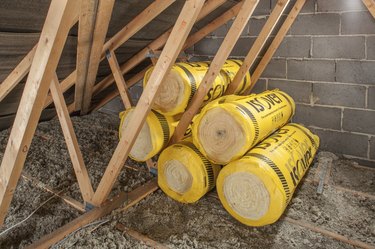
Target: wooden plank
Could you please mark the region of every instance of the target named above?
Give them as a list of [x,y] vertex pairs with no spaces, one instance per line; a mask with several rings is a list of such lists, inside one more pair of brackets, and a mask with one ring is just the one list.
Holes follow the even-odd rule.
[[365,249],[375,249],[375,247],[371,245],[358,240],[352,239],[350,238],[336,233],[325,229],[320,227],[318,227],[301,220],[296,220],[292,218],[288,217],[285,217],[284,220],[292,224],[297,225],[299,226],[321,234],[328,237],[351,245],[357,247]]
[[14,88],[26,75],[29,72],[31,64],[32,61],[37,47],[37,45],[33,47],[33,48],[22,60],[14,69],[8,76],[0,85],[0,103]]
[[84,214],[60,228],[50,234],[43,237],[39,240],[35,242],[31,245],[26,248],[30,249],[41,249],[48,248],[56,243],[68,235],[81,227],[90,223],[106,215],[111,213],[113,210],[118,208],[126,202],[128,206],[129,205],[134,205],[147,196],[153,192],[158,189],[157,181],[154,179],[141,186],[134,190],[129,193],[122,192],[117,196],[110,200],[109,200],[100,207],[94,209]]
[[145,121],[147,115],[150,110],[155,98],[156,93],[161,83],[165,78],[170,69],[174,63],[192,27],[195,22],[202,7],[205,1],[203,0],[191,0],[185,2],[184,6],[172,30],[171,34],[155,67],[150,76],[151,81],[147,84],[130,120],[128,126],[124,129],[124,133],[127,136],[122,136],[118,145],[101,180],[92,200],[93,205],[100,205],[106,200],[120,172],[124,165],[130,151]]
[[[170,35],[172,28],[164,33],[139,52],[126,62],[121,65],[120,68],[121,72],[123,75],[127,73],[134,68],[139,64],[146,59],[150,49],[154,51],[158,50],[164,46]],[[227,1],[224,0],[207,0],[207,1],[199,14],[197,21],[201,20],[214,10],[221,5]],[[94,95],[98,94],[101,91],[112,85],[114,81],[113,75],[110,75],[104,79],[95,86]]]
[[95,25],[96,16],[98,5],[99,0],[87,0],[85,1],[81,1],[81,8],[79,20],[78,31],[77,53],[76,68],[77,75],[76,79],[75,96],[75,110],[78,111],[81,109],[81,105],[83,100],[84,91],[90,59],[90,54],[92,46],[93,40],[93,36]]
[[[99,0],[99,3],[95,22],[95,26],[93,36],[93,40],[90,53],[89,65],[88,67],[86,80],[84,88],[82,103],[81,108],[81,114],[86,114],[88,111],[91,104],[93,89],[96,79],[100,61],[101,61],[101,53],[103,49],[104,44],[108,29],[108,27],[111,17],[114,4],[114,0]],[[80,105],[77,102],[76,105]]]
[[169,248],[160,243],[138,232],[127,227],[120,223],[116,223],[116,228],[124,233],[128,234],[128,235],[152,248],[159,249],[167,249]]
[[72,22],[78,15],[79,5],[79,1],[71,0],[52,0],[47,16],[33,60],[30,71],[20,103],[13,127],[11,131],[6,149],[0,167],[0,225],[2,225],[8,209],[25,161],[26,156],[28,151],[46,98],[50,83],[55,74],[56,69],[64,45]]
[[72,163],[77,179],[80,190],[84,201],[87,202],[91,199],[94,193],[88,173],[85,165],[81,151],[79,147],[77,138],[74,131],[73,124],[70,118],[68,109],[67,108],[64,97],[60,88],[60,85],[56,73],[54,78],[51,82],[50,89],[54,102],[57,114],[62,128],[63,134],[65,139]]
[[243,94],[249,94],[255,85],[269,63],[272,58],[272,57],[280,45],[285,36],[294,22],[300,11],[304,5],[306,1],[307,0],[297,0],[295,4],[288,15],[286,19],[280,28],[274,39],[261,60],[257,66],[252,76],[252,80],[250,88]]
[[244,28],[247,24],[253,12],[259,1],[260,0],[245,0],[238,14],[219,49],[212,62],[200,85],[192,99],[191,103],[186,110],[182,116],[171,139],[170,144],[178,142],[183,136],[186,130],[190,124],[195,114],[199,111],[201,107],[205,97],[212,86],[213,83],[220,71],[226,60],[230,54],[242,32]]
[[37,187],[55,195],[56,195],[69,205],[74,208],[81,212],[85,212],[85,209],[83,204],[76,200],[64,194],[60,193],[58,192],[60,191],[55,190],[51,187],[42,182],[37,179],[26,173],[22,173],[22,177],[26,180],[29,181]]
[[107,50],[107,52],[106,56],[113,74],[117,87],[124,105],[126,109],[130,109],[133,105],[131,98],[129,94],[127,85],[121,72],[120,71],[118,62],[115,53],[111,50]]
[[372,16],[375,18],[375,1],[373,0],[362,0],[364,4],[368,9]]
[[246,74],[254,63],[256,59],[262,50],[265,44],[275,27],[283,13],[288,4],[291,0],[278,0],[278,1],[258,36],[248,53],[243,62],[239,70],[235,76],[232,82],[229,86],[225,93],[226,95],[233,94],[243,80]]

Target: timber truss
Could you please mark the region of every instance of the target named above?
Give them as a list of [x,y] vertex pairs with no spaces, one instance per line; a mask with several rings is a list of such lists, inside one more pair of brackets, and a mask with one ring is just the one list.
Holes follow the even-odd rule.
[[[70,198],[63,199],[79,208],[93,206],[93,208],[71,222],[33,244],[32,248],[44,248],[52,245],[73,231],[109,213],[127,202],[126,208],[133,205],[157,188],[156,180],[149,182],[129,194],[123,193],[109,200],[110,193],[125,163],[155,98],[158,88],[181,52],[190,47],[221,26],[234,18],[233,23],[211,63],[209,69],[186,111],[183,115],[171,140],[170,145],[180,140],[195,114],[199,111],[204,98],[231,52],[260,0],[243,0],[199,30],[190,34],[193,25],[227,1],[225,0],[186,0],[173,27],[164,33],[123,64],[119,66],[115,51],[123,44],[172,4],[176,0],[155,0],[106,43],[105,40],[115,0],[52,0],[39,41],[9,75],[0,86],[0,101],[28,74],[24,90],[0,168],[0,225],[2,225],[13,196],[18,181],[22,173],[23,166],[42,111],[50,104],[54,103],[66,142],[79,186],[85,205],[81,205]],[[149,54],[161,50],[157,60],[151,57],[154,69],[150,77],[151,81],[145,87],[128,125],[123,134],[96,190],[93,189],[78,143],[70,116],[71,112],[78,111],[84,114],[98,109],[119,95],[127,109],[133,105],[129,96],[128,89],[142,79],[148,66],[125,82],[124,75],[149,57]],[[268,64],[302,8],[307,0],[296,0],[269,46],[265,48],[266,42],[280,20],[291,0],[278,0],[259,35],[246,56],[240,69],[225,94],[232,94],[263,50],[267,50],[252,74],[252,89]],[[56,73],[57,66],[70,29],[77,22],[79,23],[76,70],[59,83]],[[108,60],[112,73],[95,85],[99,64],[104,58]],[[117,89],[106,96],[97,104],[91,105],[92,97],[116,83]],[[75,86],[75,98],[73,104],[67,106],[62,93]],[[363,1],[375,18],[375,0],[363,0]],[[153,161],[147,161],[148,167],[154,167]]]

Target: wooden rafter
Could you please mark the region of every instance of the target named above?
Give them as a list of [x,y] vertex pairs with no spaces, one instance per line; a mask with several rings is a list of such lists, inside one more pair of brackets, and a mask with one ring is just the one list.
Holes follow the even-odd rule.
[[270,36],[288,4],[290,0],[278,0],[278,1],[273,10],[262,29],[246,57],[245,58],[241,67],[234,78],[232,82],[229,86],[225,93],[226,95],[230,94],[234,94],[235,91],[238,87],[244,78],[246,74],[254,63],[257,57],[263,49],[266,42]]
[[[230,20],[237,15],[243,2],[240,2],[224,13],[219,17],[215,19],[207,25],[193,34],[189,36],[184,45],[182,51],[192,46],[201,40],[209,34]],[[97,110],[119,95],[118,91],[114,91],[110,93],[92,108],[92,111]],[[151,66],[148,66],[143,70],[138,73],[134,76],[129,79],[127,85],[129,89],[132,86],[142,79],[145,73]],[[98,84],[94,88],[94,94],[99,92],[103,90],[108,86],[109,86],[113,76],[109,75]]]
[[82,195],[84,201],[87,202],[91,199],[94,193],[91,183],[83,158],[81,151],[79,147],[77,138],[75,134],[72,122],[70,118],[68,109],[58,81],[57,75],[55,74],[54,78],[51,82],[50,89],[52,95],[56,110],[62,129],[67,146],[73,166]]
[[272,57],[280,45],[285,36],[294,22],[305,3],[307,1],[305,0],[297,0],[278,32],[273,40],[271,44],[268,48],[266,52],[257,66],[252,76],[252,80],[251,85],[248,91],[244,93],[247,94],[252,90],[255,85],[272,58]]
[[79,20],[78,30],[77,47],[76,70],[76,82],[74,102],[75,102],[75,110],[78,111],[80,110],[83,99],[85,84],[87,78],[87,74],[90,60],[90,54],[92,46],[93,38],[93,33],[95,25],[95,22],[98,5],[99,0],[89,0],[85,1],[81,1],[81,8]]
[[167,42],[157,63],[150,77],[153,80],[147,84],[130,120],[128,125],[124,130],[125,135],[121,137],[120,141],[111,159],[95,193],[92,202],[95,205],[100,205],[107,199],[120,172],[123,167],[133,145],[145,121],[147,115],[150,110],[155,98],[156,93],[161,83],[174,63],[186,39],[202,8],[205,1],[203,0],[190,0],[185,2],[184,6],[172,30]]
[[244,28],[247,24],[253,12],[259,1],[260,0],[245,0],[238,14],[213,60],[210,65],[209,69],[205,75],[199,87],[187,109],[182,116],[175,130],[174,134],[171,139],[170,143],[175,143],[179,141],[184,135],[186,130],[190,124],[194,116],[199,110],[203,102],[205,97],[212,86],[215,79],[219,73],[226,60],[230,54],[241,34]]
[[[81,108],[81,113],[86,114],[90,108],[93,89],[96,79],[100,61],[101,61],[101,54],[104,45],[113,8],[114,4],[114,0],[99,0],[99,4],[95,21],[95,27],[93,33],[93,40],[91,48],[89,62],[83,96]],[[76,106],[78,105],[76,102]]]
[[372,16],[375,18],[375,1],[373,0],[362,0],[362,1],[364,4],[368,9]]
[[34,57],[30,71],[20,103],[21,108],[18,110],[3,158],[0,168],[0,225],[2,225],[15,190],[16,185],[20,176],[29,147],[42,111],[44,102],[47,96],[50,83],[53,78],[70,28],[70,24],[78,17],[80,1],[72,0],[52,0]]

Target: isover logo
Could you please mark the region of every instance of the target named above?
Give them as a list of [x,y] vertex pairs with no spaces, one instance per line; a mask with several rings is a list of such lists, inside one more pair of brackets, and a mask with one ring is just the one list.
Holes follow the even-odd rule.
[[247,103],[251,106],[259,113],[270,109],[274,106],[283,102],[281,98],[274,93],[270,93],[266,95],[261,97],[256,97],[252,100],[245,102]]
[[309,144],[307,140],[303,140],[305,141],[298,144],[300,145],[292,152],[290,157],[288,161],[286,163],[286,167],[289,169],[290,173],[294,186],[297,186],[297,184],[303,176],[305,172],[308,168],[312,159],[312,148]]
[[[273,144],[274,144],[278,143],[283,136],[283,135],[288,133],[289,131],[289,129],[285,128],[280,128],[280,129],[270,136],[264,141],[256,146],[255,148],[264,149],[264,150],[268,148]],[[273,139],[273,143],[272,141]]]

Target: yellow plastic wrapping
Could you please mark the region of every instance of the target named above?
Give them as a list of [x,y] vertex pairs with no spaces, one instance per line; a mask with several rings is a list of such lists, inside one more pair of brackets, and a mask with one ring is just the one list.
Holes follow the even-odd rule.
[[231,95],[222,97],[210,103],[202,109],[201,113],[194,118],[192,128],[193,142],[197,147],[211,162],[219,164],[226,164],[241,157],[250,149],[273,132],[287,123],[295,113],[295,104],[292,98],[285,93],[279,90],[273,90],[254,95],[246,96],[239,96]]
[[[151,158],[161,151],[168,143],[174,131],[176,126],[176,122],[170,117],[165,116],[153,110],[149,112],[144,125],[134,144],[129,156],[136,161],[143,162]],[[127,126],[130,119],[135,108],[131,108],[119,114],[121,120],[119,130],[119,135],[121,139],[123,128]]]
[[219,197],[225,209],[235,218],[244,224],[251,226],[262,226],[276,222],[281,216],[289,202],[298,184],[299,183],[311,164],[319,146],[319,138],[301,125],[295,124],[288,124],[276,132],[252,149],[242,158],[229,164],[222,169],[217,180],[217,189]]
[[[200,62],[188,63],[180,62],[172,66],[171,70],[162,84],[155,99],[153,109],[165,115],[171,116],[183,113],[194,95],[209,68],[210,62]],[[229,85],[233,80],[242,63],[240,60],[227,60],[219,74],[215,80],[212,87],[206,97],[204,102],[206,103],[223,95]],[[241,94],[250,87],[251,82],[249,73],[247,73],[244,79],[235,91],[235,94]],[[145,74],[143,85],[146,85],[153,69],[153,66]]]
[[184,203],[194,203],[215,187],[216,179],[222,166],[211,164],[199,151],[194,145],[191,140],[184,140],[167,148],[160,154],[158,162],[158,183],[163,192],[175,200]]

